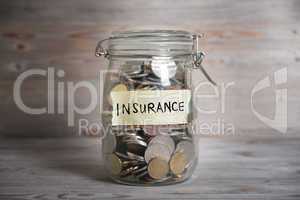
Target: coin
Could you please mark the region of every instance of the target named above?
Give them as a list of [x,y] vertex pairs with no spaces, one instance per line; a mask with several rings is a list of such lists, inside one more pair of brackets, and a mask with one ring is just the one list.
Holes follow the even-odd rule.
[[145,175],[146,173],[147,175],[147,167],[148,169],[147,165],[143,166],[142,166],[133,171],[132,174],[137,177],[140,177]]
[[154,179],[160,179],[165,178],[169,171],[169,167],[168,162],[159,158],[154,158],[149,162],[148,167],[148,174]]
[[142,72],[142,68],[141,64],[143,63],[139,62],[131,62],[127,61],[124,65],[121,66],[121,72],[129,75],[129,76],[131,75],[138,74]]
[[187,161],[187,163],[189,163],[193,161],[195,156],[195,151],[194,146],[192,142],[187,140],[185,140],[180,142],[179,142],[176,147],[176,152],[181,152],[185,154]]
[[131,153],[141,156],[144,156],[146,148],[146,147],[141,145],[137,143],[128,143],[130,144],[125,144],[126,146],[126,154]]
[[135,134],[127,134],[121,137],[119,144],[119,149],[127,154],[129,153],[129,152],[140,156],[144,156],[145,151],[147,146],[147,144],[143,137],[136,134],[138,133],[136,131]]
[[174,130],[170,132],[170,136],[171,135],[175,142],[176,143],[178,143],[182,141],[192,141],[192,139],[191,134],[190,136],[187,132],[187,129],[174,129]]
[[132,166],[131,166],[127,168],[125,168],[125,169],[121,171],[120,176],[120,177],[124,177],[132,175],[134,175],[134,172],[140,169],[142,167],[138,165],[134,165]]
[[122,169],[122,162],[120,158],[115,154],[110,154],[108,157],[108,164],[110,172],[114,175],[116,175],[120,174],[120,173]]
[[161,81],[162,80],[158,77],[155,77],[150,75],[150,76],[147,77],[146,80],[152,82],[160,83]]
[[129,152],[126,152],[129,159],[130,159],[138,161],[145,162],[145,160],[143,156],[137,155],[133,153]]
[[146,162],[149,163],[152,158],[158,157],[168,162],[170,159],[172,153],[167,146],[162,144],[157,143],[155,144],[149,145],[146,150],[145,153],[144,157]]
[[140,176],[138,176],[139,180],[140,181],[146,184],[150,184],[148,185],[159,183],[171,181],[172,183],[172,178],[174,177],[169,176],[163,177],[165,178],[157,179],[153,179],[148,173],[148,171],[146,171],[146,173],[144,175]]
[[139,84],[136,88],[136,90],[160,90],[164,88],[160,85],[158,84],[148,84],[142,83],[144,84]]
[[187,161],[186,156],[183,152],[177,152],[173,154],[169,163],[171,172],[175,174],[175,175],[179,175],[182,174],[187,165]]
[[161,134],[162,132],[165,136],[166,135],[170,136],[169,132],[173,129],[171,128],[175,126],[176,125],[158,125],[160,126],[155,126],[157,127],[157,131]]
[[129,135],[127,134],[122,137],[122,142],[126,143],[127,144],[136,144],[146,147],[147,145],[147,144],[143,137],[136,134]]
[[125,160],[130,160],[130,157],[126,154],[125,154],[122,152],[117,151],[113,153],[116,154],[120,159]]
[[156,126],[152,125],[146,125],[142,127],[144,128],[143,129],[145,133],[146,134],[150,136],[154,136],[158,134],[157,133]]
[[129,163],[133,165],[144,164],[146,164],[144,157],[128,152],[124,153],[118,152],[114,152],[114,154],[116,154],[120,159],[124,160],[123,163],[123,165],[128,165]]
[[127,91],[128,90],[126,85],[124,84],[119,84],[115,85],[112,89],[111,92],[118,92]]
[[111,93],[114,92],[119,92],[128,91],[128,89],[126,85],[124,84],[118,83],[120,84],[115,85],[111,90],[110,93],[107,98],[109,104],[112,105]]
[[173,152],[175,149],[175,144],[172,138],[166,134],[162,134],[155,136],[149,143],[149,145],[151,145],[155,143],[157,143],[167,146],[170,152]]
[[121,79],[124,79],[127,83],[131,85],[138,84],[142,84],[144,82],[143,78],[149,75],[147,74],[139,73],[137,74],[133,74],[127,75],[129,74],[123,74],[121,75]]
[[136,159],[128,160],[128,158],[130,158],[125,155],[117,152],[107,156],[108,166],[109,169],[112,174],[115,175],[125,176],[129,175],[134,171],[138,170],[137,172],[144,170],[142,169],[146,170],[146,164],[144,160],[143,161],[141,160]]

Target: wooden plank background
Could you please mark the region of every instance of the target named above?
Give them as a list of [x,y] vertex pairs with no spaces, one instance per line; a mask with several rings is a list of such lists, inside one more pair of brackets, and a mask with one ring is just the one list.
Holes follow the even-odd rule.
[[[240,1],[236,0],[184,1],[133,0],[129,1],[113,0],[108,1],[90,0],[54,0],[50,1],[30,0],[11,0],[0,2],[0,134],[24,136],[36,135],[41,136],[77,135],[77,129],[68,127],[66,123],[67,116],[60,114],[48,114],[37,116],[28,115],[19,110],[13,100],[13,84],[20,73],[32,68],[38,68],[45,69],[50,66],[66,71],[66,76],[62,81],[73,81],[88,80],[96,83],[98,69],[104,69],[107,64],[106,60],[94,58],[94,49],[97,41],[106,37],[113,31],[148,28],[182,29],[205,34],[205,38],[201,40],[201,47],[207,54],[204,64],[208,71],[218,83],[235,81],[235,85],[226,94],[226,112],[223,114],[219,112],[215,115],[201,115],[200,120],[213,121],[220,117],[227,122],[234,124],[237,133],[245,132],[253,130],[258,134],[266,133],[278,134],[256,118],[250,108],[250,98],[251,90],[257,81],[279,69],[288,67],[288,82],[284,87],[288,87],[288,134],[298,135],[300,115],[299,109],[300,47],[300,0],[254,0]],[[45,79],[32,78],[26,81],[22,93],[25,103],[32,106],[41,106],[46,105],[46,91],[47,83]],[[273,116],[274,89],[255,98],[260,112]],[[76,102],[84,106],[88,102],[85,91],[77,96]],[[99,119],[98,108],[88,116],[76,116],[78,120],[82,117],[94,120]],[[205,79],[200,74],[195,82]]]
[[99,140],[92,138],[69,138],[57,139],[50,138],[44,139],[5,139],[4,143],[0,143],[0,156],[1,160],[0,167],[0,199],[7,200],[25,200],[34,199],[39,200],[68,199],[73,200],[124,199],[193,199],[230,200],[235,199],[254,200],[297,200],[300,196],[300,182],[299,157],[300,153],[299,138],[283,137],[274,138],[264,137],[257,139],[246,137],[202,138],[199,144],[199,162],[194,174],[188,181],[175,185],[156,187],[148,187],[120,185],[112,182],[105,172],[100,152]]

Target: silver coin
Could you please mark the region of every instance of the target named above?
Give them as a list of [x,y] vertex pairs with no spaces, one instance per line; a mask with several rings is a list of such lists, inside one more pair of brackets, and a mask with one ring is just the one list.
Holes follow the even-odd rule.
[[144,157],[146,162],[149,163],[149,162],[152,158],[156,158],[159,157],[159,158],[168,162],[171,156],[172,152],[168,147],[168,146],[161,144],[157,143],[155,144],[149,145],[146,150],[145,153]]
[[191,162],[194,160],[195,156],[195,150],[194,145],[191,141],[185,140],[180,142],[179,142],[176,147],[176,152],[183,152],[185,155],[189,164]]
[[149,143],[148,145],[157,144],[161,144],[167,146],[170,152],[172,153],[175,149],[175,145],[174,141],[171,137],[166,134],[162,134],[155,136]]
[[143,137],[135,134],[128,135],[128,134],[121,137],[118,143],[118,151],[123,152],[123,153],[128,155],[130,153],[141,156],[144,156],[144,153],[147,147],[147,144]]
[[129,152],[126,152],[129,159],[136,160],[138,161],[145,162],[145,160],[143,156],[137,155],[133,153]]
[[132,162],[134,164],[145,163],[145,160],[143,156],[140,156],[132,153],[126,152],[126,154],[119,152],[115,152],[116,155],[124,160]]
[[157,134],[157,126],[151,125],[145,125],[144,127],[143,125],[143,129],[144,133],[149,137],[158,135]]
[[132,143],[137,144],[143,146],[145,146],[146,148],[147,144],[143,137],[142,137],[138,135],[134,134],[128,135],[129,134],[125,135],[124,135],[122,139],[122,142],[129,144]]
[[139,145],[145,147],[147,147],[147,143],[144,141],[140,139],[135,139],[129,138],[131,139],[126,139],[122,141],[125,143],[126,143],[126,145],[134,144]]
[[119,152],[115,152],[116,155],[121,158],[125,160],[130,160],[130,158],[126,153],[126,155],[123,153]]
[[124,144],[124,146],[122,147],[120,147],[120,152],[122,152],[127,155],[134,157],[133,155],[144,156],[144,155],[146,148],[146,147],[133,143],[129,144]]
[[181,142],[179,141],[183,140],[183,138],[187,138],[186,132],[182,131],[174,130],[176,131],[170,131],[169,134],[173,139],[175,142],[176,143]]
[[123,169],[120,174],[121,177],[132,176],[138,176],[136,175],[143,173],[146,169],[147,171],[147,167],[146,163],[140,163],[142,162],[135,164],[137,163],[129,162],[129,165],[127,167],[123,167]]
[[160,83],[161,81],[161,79],[157,77],[152,76],[148,76],[146,79],[146,80],[151,82]]
[[133,81],[138,81],[135,79],[140,79],[144,77],[148,76],[148,74],[142,73],[138,73],[134,74],[123,74],[121,75],[128,79],[131,79]]
[[128,61],[123,65],[121,67],[121,72],[127,74],[137,74],[142,72],[142,65],[143,63],[139,61]]
[[143,166],[142,166],[133,171],[132,174],[138,178],[147,174],[147,165]]
[[146,165],[146,170],[141,172],[142,173],[136,174],[134,174],[136,178],[142,179],[140,178],[142,178],[148,174],[147,167]]
[[135,165],[133,166],[132,166],[125,168],[121,171],[119,175],[120,177],[124,177],[132,175],[132,171],[133,172],[138,169],[139,169],[139,166]]
[[150,84],[146,85],[145,83],[143,84],[138,85],[136,89],[139,90],[162,90],[163,88],[164,87],[158,84]]
[[178,129],[170,131],[169,135],[170,133],[170,137],[171,135],[175,142],[176,143],[178,143],[183,140],[192,141],[192,139],[191,135],[189,135],[186,129]]

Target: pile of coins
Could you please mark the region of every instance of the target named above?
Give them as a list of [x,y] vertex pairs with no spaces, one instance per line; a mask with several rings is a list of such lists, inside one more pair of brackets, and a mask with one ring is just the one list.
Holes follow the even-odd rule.
[[[195,156],[195,152],[192,135],[188,124],[179,124],[177,125],[167,125],[121,126],[112,126],[103,141],[103,151],[107,168],[115,179],[120,182],[137,184],[170,183],[184,180],[196,161]],[[167,60],[162,61],[154,59],[150,62],[129,61],[122,66],[114,84],[111,87],[105,88],[109,90],[106,100],[110,108],[103,117],[107,117],[106,121],[109,123],[111,116],[110,111],[112,105],[111,92],[115,92],[135,90],[161,90],[186,89],[184,73],[180,71],[175,61]]]
[[182,178],[194,161],[195,153],[192,137],[187,128],[181,127],[181,128],[170,126],[167,128],[155,126],[164,131],[168,128],[169,132],[161,132],[158,129],[156,135],[148,135],[142,127],[138,128],[128,127],[121,130],[112,127],[103,142],[103,151],[105,156],[107,167],[111,174],[119,179],[125,179],[127,182],[150,183],[178,180]]
[[[112,92],[118,92],[132,90],[162,90],[181,89],[185,88],[184,81],[184,77],[179,77],[184,73],[176,73],[180,70],[176,65],[175,61],[173,61],[167,65],[163,67],[159,66],[160,67],[156,67],[152,61],[148,63],[136,61],[129,61],[121,67],[121,71],[115,83],[110,89],[109,95],[111,91]],[[111,98],[108,94],[107,100],[110,105],[112,105]],[[180,74],[177,76],[176,78],[176,74]]]

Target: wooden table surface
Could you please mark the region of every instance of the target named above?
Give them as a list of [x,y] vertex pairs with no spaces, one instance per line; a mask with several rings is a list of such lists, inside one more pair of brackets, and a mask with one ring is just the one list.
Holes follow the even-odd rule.
[[169,186],[147,187],[122,185],[111,182],[104,171],[100,153],[100,138],[59,138],[37,139],[16,139],[12,138],[0,140],[0,199],[124,199],[256,199],[280,199],[284,200],[295,199],[300,199],[300,144],[300,138],[293,138],[285,136],[279,137],[232,137],[204,137],[199,139],[199,162],[196,171],[191,179],[183,183]]

